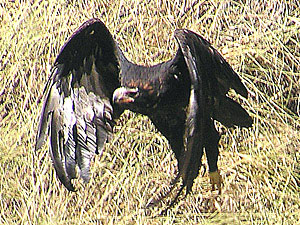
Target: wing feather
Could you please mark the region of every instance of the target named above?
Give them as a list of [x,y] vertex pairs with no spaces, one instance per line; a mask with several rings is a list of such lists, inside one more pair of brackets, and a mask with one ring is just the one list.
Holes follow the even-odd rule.
[[71,191],[76,190],[70,180],[77,177],[77,169],[84,181],[88,182],[90,178],[90,167],[91,161],[95,153],[102,152],[105,142],[108,141],[114,123],[113,121],[120,113],[117,108],[117,113],[113,108],[111,104],[111,99],[113,92],[119,85],[119,55],[118,48],[109,32],[103,23],[97,19],[91,19],[83,24],[70,38],[67,43],[63,46],[54,64],[54,68],[45,89],[45,97],[38,130],[36,145],[36,149],[41,148],[46,139],[49,131],[50,139],[50,150],[51,156],[56,173],[61,182]]
[[[203,90],[207,106],[210,116],[225,125],[230,127],[235,125],[239,126],[248,127],[252,125],[253,120],[243,108],[232,100],[226,96],[228,92],[231,88],[244,97],[249,96],[246,88],[241,81],[238,75],[226,61],[217,50],[213,48],[209,42],[199,35],[189,30],[175,30],[175,36],[180,46],[179,51],[183,51],[183,46],[188,45],[191,50],[183,53],[186,61],[194,61],[197,65],[199,76],[201,76],[203,81]],[[189,51],[191,55],[187,55]],[[194,71],[190,70],[190,74]]]
[[[218,51],[213,48],[210,43],[199,35],[189,30],[175,30],[175,37],[179,45],[178,55],[182,54],[187,67],[189,76],[191,81],[190,96],[186,115],[185,134],[184,139],[185,143],[185,147],[179,163],[179,174],[183,179],[184,185],[187,185],[187,194],[191,189],[195,178],[198,176],[204,149],[214,152],[208,155],[209,164],[214,166],[213,170],[217,169],[216,165],[218,154],[218,147],[204,141],[212,137],[206,137],[209,133],[207,125],[211,123],[211,118],[218,120],[226,125],[233,126],[233,125],[248,126],[252,125],[252,119],[244,109],[237,103],[225,96],[231,87],[243,96],[247,97],[248,92],[238,76]],[[217,134],[214,141],[218,144],[219,139]]]
[[201,61],[197,57],[199,56],[194,54],[193,47],[194,49],[193,43],[188,43],[183,33],[180,34],[176,31],[175,36],[179,42],[180,50],[182,52],[183,56],[188,69],[191,82],[189,102],[186,117],[184,143],[185,147],[180,160],[179,165],[179,175],[183,178],[183,182],[186,187],[187,185],[187,193],[189,193],[192,187],[195,178],[198,176],[201,163],[201,159],[203,154],[203,147],[204,143],[203,136],[204,121],[206,117],[204,97],[203,88],[203,74],[202,76],[203,71],[199,70],[200,66],[198,65]]

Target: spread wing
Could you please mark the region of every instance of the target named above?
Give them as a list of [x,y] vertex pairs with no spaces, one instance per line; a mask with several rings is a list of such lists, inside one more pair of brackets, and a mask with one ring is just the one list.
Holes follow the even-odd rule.
[[252,119],[248,114],[240,105],[229,98],[226,95],[230,88],[235,89],[237,93],[241,94],[242,96],[247,97],[247,90],[240,80],[238,76],[217,50],[212,47],[209,42],[194,32],[187,30],[175,30],[175,37],[179,44],[179,50],[182,54],[186,64],[191,82],[190,95],[186,114],[184,144],[184,150],[179,159],[179,174],[183,179],[183,187],[187,186],[187,193],[191,190],[194,180],[198,175],[201,164],[201,160],[203,153],[203,149],[210,152],[207,154],[210,167],[212,164],[212,172],[217,169],[218,146],[219,136],[215,135],[210,144],[207,140],[212,139],[211,134],[216,133],[211,120],[215,119],[227,126],[231,126],[235,125],[249,127],[252,123]]
[[90,163],[92,158],[95,153],[100,153],[105,143],[108,139],[113,127],[113,119],[121,113],[114,110],[111,104],[111,100],[113,92],[119,85],[119,51],[117,46],[108,30],[100,20],[96,19],[91,19],[83,24],[70,38],[62,48],[55,62],[52,72],[45,89],[44,98],[44,102],[40,119],[36,143],[36,149],[40,148],[50,134],[50,149],[52,161],[58,177],[68,190],[75,191],[70,179],[76,178],[78,169],[81,177],[87,182],[90,178]]

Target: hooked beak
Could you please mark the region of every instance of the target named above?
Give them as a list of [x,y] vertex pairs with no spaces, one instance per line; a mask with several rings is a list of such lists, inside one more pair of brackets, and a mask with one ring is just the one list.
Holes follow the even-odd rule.
[[138,88],[130,88],[123,87],[116,89],[113,94],[113,103],[119,104],[123,104],[130,103],[134,102],[135,99],[133,98],[137,97],[138,93]]

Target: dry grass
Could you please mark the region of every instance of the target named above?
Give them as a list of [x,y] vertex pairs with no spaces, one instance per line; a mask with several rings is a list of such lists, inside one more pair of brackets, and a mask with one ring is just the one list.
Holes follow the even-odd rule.
[[[219,0],[203,1],[169,1],[165,0],[151,1],[107,1],[103,0],[81,1],[16,1],[0,0],[0,180],[0,224],[7,224],[161,224],[197,224],[296,224],[300,219],[300,164],[299,98],[300,64],[300,7],[298,0],[257,0],[223,1]],[[78,191],[70,194],[56,179],[46,146],[39,152],[33,151],[43,88],[59,49],[73,31],[86,20],[92,17],[97,17],[104,21],[130,60],[142,64],[154,64],[171,57],[177,49],[172,32],[177,28],[191,29],[205,36],[218,49],[241,76],[249,91],[251,98],[245,99],[235,96],[252,115],[255,121],[252,129],[228,129],[218,126],[224,134],[220,146],[220,167],[224,182],[223,193],[219,196],[211,190],[207,174],[198,177],[193,188],[193,193],[180,201],[165,217],[157,216],[159,208],[145,210],[144,206],[160,187],[166,187],[176,171],[176,163],[166,141],[155,129],[147,118],[128,112],[124,115],[116,128],[116,135],[101,158],[95,157],[92,180],[87,186],[78,181]]]

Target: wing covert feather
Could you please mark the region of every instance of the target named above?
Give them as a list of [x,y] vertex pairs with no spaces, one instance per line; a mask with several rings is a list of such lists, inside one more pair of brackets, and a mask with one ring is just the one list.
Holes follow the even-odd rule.
[[197,60],[195,60],[197,63],[201,62],[201,67],[197,68],[200,70],[197,72],[202,72],[205,79],[209,81],[208,83],[209,87],[212,91],[217,91],[221,94],[226,94],[229,90],[231,88],[235,89],[237,93],[245,97],[249,96],[247,90],[241,81],[238,75],[221,55],[208,41],[199,35],[189,30],[184,29],[182,30],[175,30],[175,37],[179,43],[184,43],[192,48],[191,53],[194,58],[197,56]]

